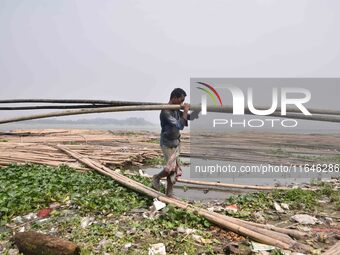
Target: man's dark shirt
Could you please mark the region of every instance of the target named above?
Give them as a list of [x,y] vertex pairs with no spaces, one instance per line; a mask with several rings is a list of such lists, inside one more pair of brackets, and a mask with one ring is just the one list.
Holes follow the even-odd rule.
[[[160,114],[161,130],[160,140],[160,144],[161,146],[172,147],[176,147],[179,145],[180,141],[180,130],[183,130],[185,126],[188,126],[188,121],[183,118],[183,112],[179,110],[162,110]],[[188,113],[188,119],[190,119],[190,115]]]

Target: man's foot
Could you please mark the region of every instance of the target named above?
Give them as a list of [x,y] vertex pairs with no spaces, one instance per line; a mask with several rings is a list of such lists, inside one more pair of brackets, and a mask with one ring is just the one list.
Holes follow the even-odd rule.
[[153,188],[158,191],[160,190],[160,177],[159,179],[158,175],[154,175],[152,179],[152,188]]

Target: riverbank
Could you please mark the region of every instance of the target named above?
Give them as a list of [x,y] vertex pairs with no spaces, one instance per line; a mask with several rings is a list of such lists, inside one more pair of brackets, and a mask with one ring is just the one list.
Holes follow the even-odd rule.
[[[1,155],[9,161],[0,170],[0,214],[1,218],[0,233],[0,247],[2,254],[17,254],[15,247],[11,247],[9,240],[15,233],[33,230],[72,241],[81,247],[82,254],[147,254],[160,243],[169,254],[261,254],[258,245],[246,238],[213,225],[194,212],[189,212],[169,206],[157,211],[152,208],[153,201],[121,186],[113,180],[92,171],[53,150],[55,144],[61,143],[101,163],[150,187],[150,179],[140,175],[140,168],[155,169],[163,163],[158,143],[158,135],[150,132],[119,132],[76,130],[24,130],[2,134],[0,143]],[[338,178],[325,181],[313,181],[307,184],[296,184],[292,189],[261,192],[248,191],[241,194],[223,191],[217,199],[204,200],[188,197],[190,204],[236,218],[298,230],[308,235],[302,242],[313,247],[316,253],[325,251],[340,238],[340,196]],[[24,164],[28,154],[45,159],[45,163],[36,164]],[[264,246],[267,254],[292,254],[291,252]],[[55,163],[64,162],[69,165],[51,166],[45,164],[54,160]],[[180,188],[184,193],[189,189],[185,184]],[[211,188],[206,187],[202,192],[213,192]],[[183,138],[184,144],[188,142],[186,133]]]
[[[120,186],[109,178],[90,171],[82,173],[65,166],[55,168],[38,165],[27,165],[21,166],[14,165],[1,169],[0,181],[1,187],[1,209],[0,244],[3,254],[16,254],[16,249],[10,246],[9,238],[16,232],[31,231],[36,231],[70,240],[78,244],[82,249],[82,254],[120,254],[125,252],[129,254],[147,254],[152,244],[163,243],[166,248],[167,254],[223,254],[226,249],[231,246],[241,247],[246,251],[238,254],[250,254],[251,244],[246,238],[212,225],[203,218],[195,214],[168,206],[159,212],[151,213],[150,208],[152,200],[138,194]],[[311,244],[315,249],[324,250],[336,242],[340,234],[340,202],[339,181],[333,180],[327,183],[314,183],[315,187],[319,187],[318,191],[308,191],[297,189],[282,191],[249,193],[245,195],[232,196],[224,200],[207,202],[191,201],[191,203],[207,209],[235,217],[299,230],[310,234],[304,243]],[[301,214],[307,214],[316,218],[317,222],[307,225],[292,221],[290,217]],[[132,178],[150,186],[150,180],[139,175]],[[271,254],[290,254],[277,251],[271,251]],[[278,205],[283,208],[282,211],[275,207]],[[41,215],[45,210],[45,215]]]

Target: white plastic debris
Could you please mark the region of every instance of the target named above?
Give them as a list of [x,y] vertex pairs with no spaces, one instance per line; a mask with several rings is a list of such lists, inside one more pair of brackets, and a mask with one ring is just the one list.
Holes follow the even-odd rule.
[[188,234],[186,235],[192,234],[196,232],[196,229],[187,228],[179,227],[178,226],[177,230],[179,233],[183,233]]
[[162,243],[158,243],[156,244],[152,244],[150,248],[149,247],[148,255],[166,255],[166,248],[164,244]]
[[127,243],[124,245],[124,249],[127,250],[132,247],[132,243]]
[[21,224],[25,221],[23,221],[23,217],[19,216],[16,217],[11,220],[17,224]]
[[166,207],[166,204],[162,202],[155,198],[153,204],[154,210],[158,211]]
[[320,223],[320,221],[316,218],[312,216],[305,214],[299,214],[292,216],[291,219],[292,220],[304,225],[314,225],[318,223]]
[[281,203],[281,207],[285,210],[289,210],[289,205],[286,203]]
[[216,206],[212,207],[206,209],[209,211],[214,212],[220,212],[224,211],[224,207],[220,206]]
[[277,202],[274,202],[274,206],[275,210],[279,213],[284,213],[284,211],[281,207]]
[[253,242],[251,242],[252,250],[253,252],[257,252],[266,251],[274,250],[276,248],[273,246],[264,244],[251,241]]
[[52,203],[49,205],[49,208],[53,209],[57,209],[61,207],[61,204],[56,202]]
[[22,217],[26,220],[32,220],[37,218],[37,214],[35,213],[30,213]]
[[115,234],[116,237],[118,238],[122,238],[124,235],[124,233],[119,231],[118,230]]
[[84,230],[87,226],[91,225],[94,219],[93,217],[84,217],[85,218],[82,218],[81,222],[81,226]]
[[141,169],[139,169],[139,175],[143,177],[152,177],[148,174],[144,173],[145,172]]
[[196,242],[204,244],[208,244],[212,243],[212,240],[206,239],[199,235],[193,234],[192,233],[192,237]]

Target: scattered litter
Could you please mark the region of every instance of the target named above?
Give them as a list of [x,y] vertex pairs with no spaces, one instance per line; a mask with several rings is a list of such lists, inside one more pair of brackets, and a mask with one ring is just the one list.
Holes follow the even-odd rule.
[[37,218],[37,214],[35,213],[30,213],[22,217],[24,218],[24,219],[29,221],[30,220],[36,219]]
[[261,212],[254,212],[252,215],[254,219],[257,223],[266,223],[266,220]]
[[318,223],[320,223],[320,221],[316,218],[312,216],[305,214],[299,214],[292,216],[291,219],[292,220],[304,225],[314,225]]
[[53,209],[57,209],[61,207],[61,204],[60,204],[56,202],[52,203],[49,205],[49,208]]
[[21,227],[18,231],[19,232],[25,232],[25,226]]
[[225,208],[221,206],[217,206],[213,207],[207,208],[208,211],[213,212],[223,212]]
[[54,227],[53,226],[49,232],[49,234],[51,234],[52,235],[57,233],[57,228]]
[[281,207],[285,210],[289,210],[289,205],[286,203],[281,203]]
[[231,204],[233,205],[229,205],[225,207],[226,210],[230,212],[234,212],[234,213],[238,211],[239,209],[237,205],[235,204]]
[[19,216],[18,216],[14,218],[13,217],[12,221],[17,224],[21,224],[25,221],[23,221],[23,217]]
[[166,204],[162,202],[155,198],[153,204],[152,208],[151,209],[151,210],[155,209],[153,210],[158,211],[166,207]]
[[274,202],[274,206],[275,210],[279,213],[284,213],[284,211],[281,207],[277,202]]
[[145,172],[141,169],[139,169],[139,175],[143,177],[152,177],[148,174],[144,173]]
[[105,247],[109,242],[108,240],[104,238],[105,239],[101,240],[98,244],[98,247],[101,249]]
[[148,255],[166,255],[166,249],[164,244],[162,243],[158,243],[156,244],[152,244],[150,248],[149,247]]
[[135,227],[134,227],[129,230],[127,232],[128,235],[136,233],[136,231],[137,231]]
[[124,233],[117,231],[115,234],[116,237],[118,238],[122,238],[124,235]]
[[142,214],[143,218],[150,219],[155,219],[159,217],[161,213],[159,211],[153,210],[154,211],[149,211],[145,212]]
[[37,214],[37,217],[40,218],[45,218],[49,216],[53,209],[51,208],[45,208],[40,210],[39,210]]
[[212,243],[212,240],[206,239],[199,235],[193,234],[192,237],[196,242],[204,244],[208,244]]
[[268,251],[274,250],[276,248],[273,246],[260,243],[258,243],[253,241],[251,242],[252,250],[253,252]]
[[196,229],[192,229],[188,228],[178,227],[177,230],[179,233],[184,233],[188,235],[188,234],[192,234],[196,232]]
[[326,204],[330,203],[330,198],[326,197],[323,198],[319,200],[317,201],[322,204]]
[[92,224],[94,219],[94,217],[83,217],[81,221],[81,227],[84,229],[88,226]]
[[132,243],[126,243],[123,248],[124,248],[125,251],[130,250],[128,249],[132,247]]
[[330,217],[325,217],[325,219],[326,223],[330,224],[333,223],[333,219]]
[[37,221],[36,220],[36,224],[38,224],[39,225],[49,221],[51,219],[47,218],[42,218],[44,219],[41,219]]

